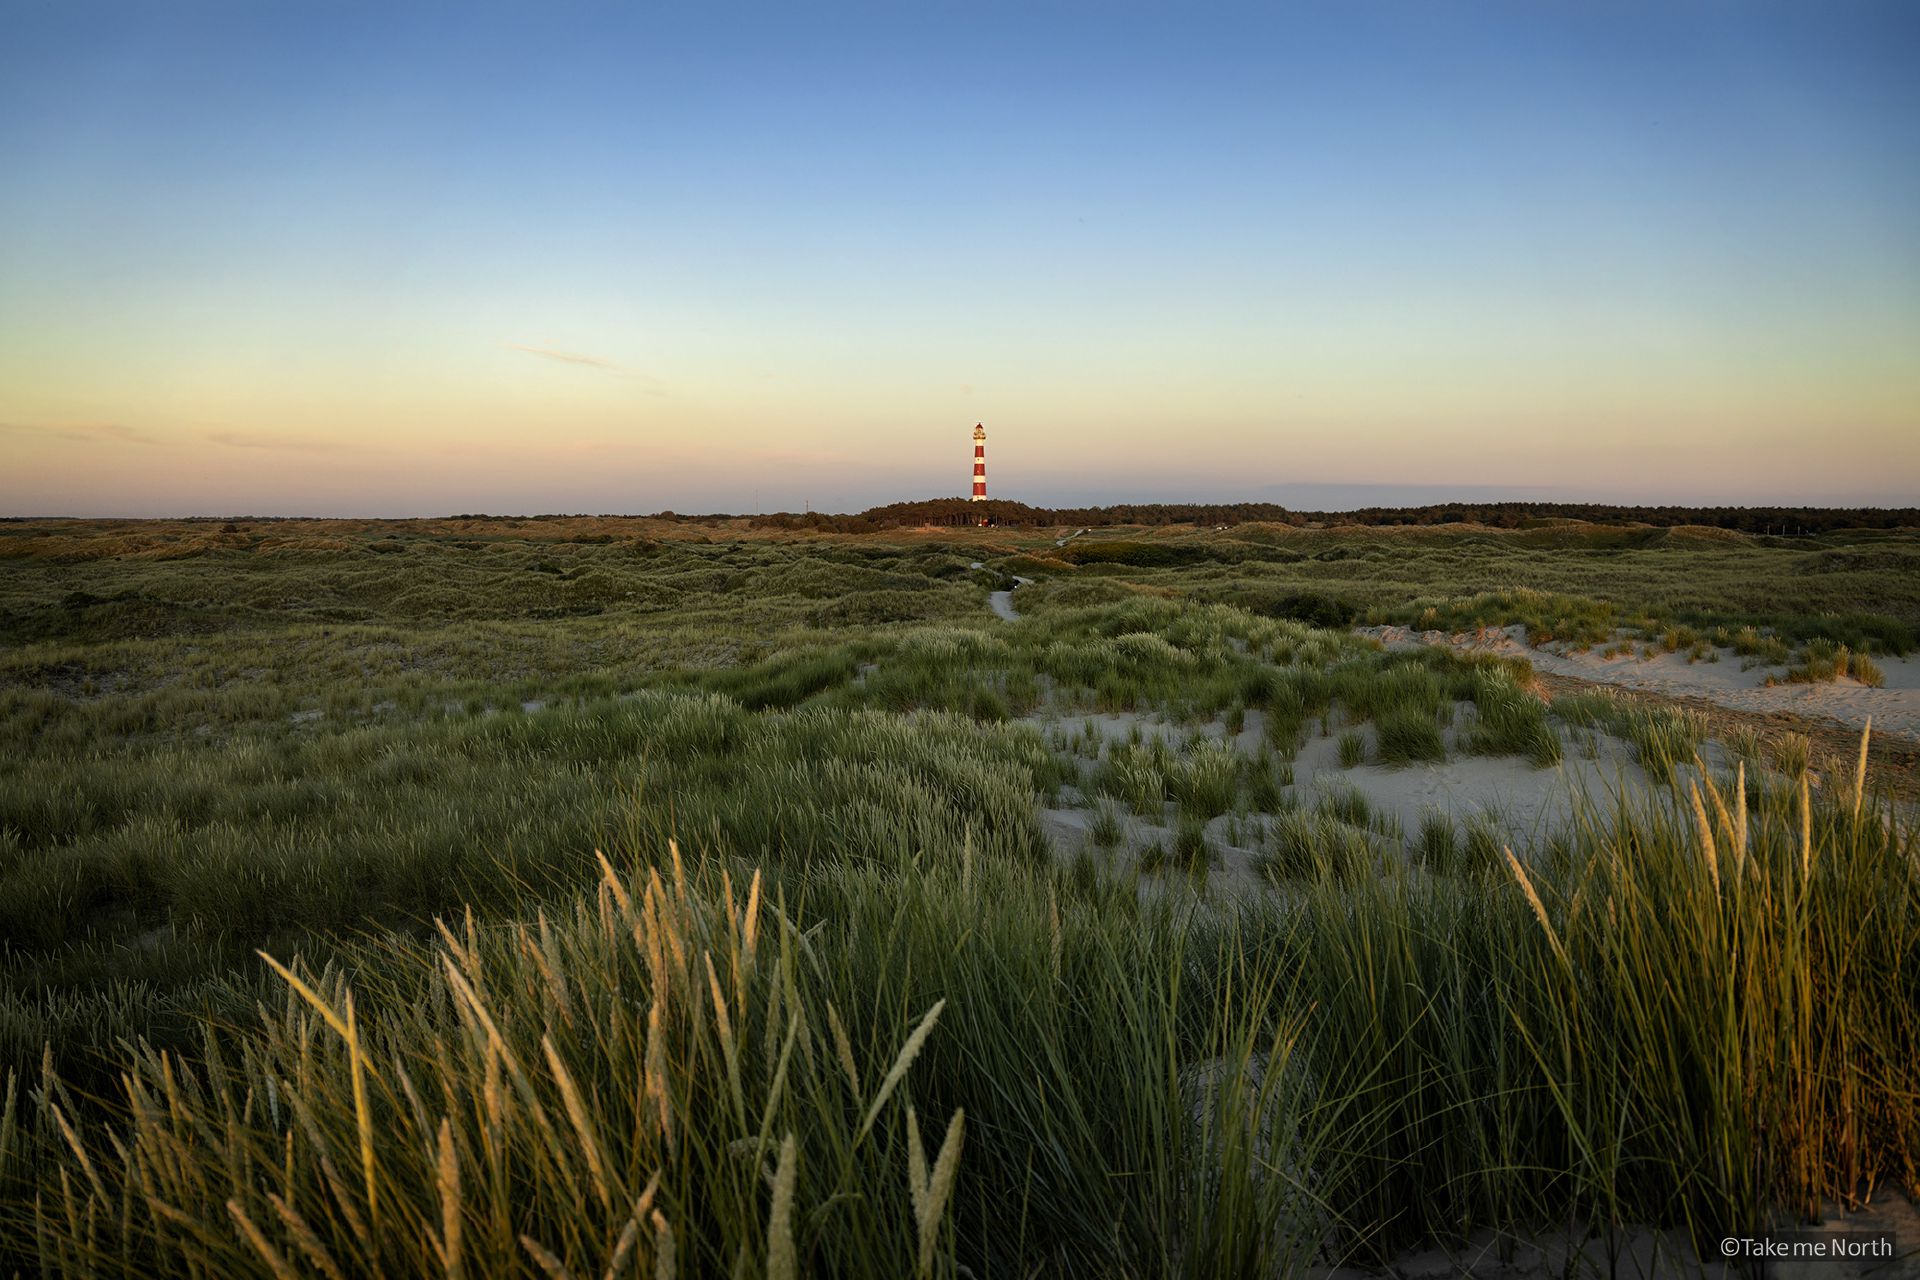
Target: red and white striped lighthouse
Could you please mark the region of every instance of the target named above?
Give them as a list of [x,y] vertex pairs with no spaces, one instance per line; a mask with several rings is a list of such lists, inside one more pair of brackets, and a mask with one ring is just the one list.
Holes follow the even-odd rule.
[[971,500],[977,502],[986,500],[987,496],[984,444],[986,435],[983,424],[977,423],[972,435],[975,443]]

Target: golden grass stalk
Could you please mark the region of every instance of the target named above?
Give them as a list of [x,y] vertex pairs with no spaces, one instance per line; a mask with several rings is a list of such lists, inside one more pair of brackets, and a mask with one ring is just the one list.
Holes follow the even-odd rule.
[[1711,827],[1696,783],[1689,783],[1690,796],[1705,860],[1717,895],[1721,887],[1716,847]]
[[704,952],[703,957],[709,983],[710,994],[714,1004],[716,1023],[728,1078],[729,1089],[736,1115],[744,1118],[746,1110],[740,1074],[738,1053],[727,1001],[722,990],[713,964],[711,952]]
[[673,1141],[673,1121],[667,1069],[666,1042],[660,1002],[656,999],[650,1007],[643,1082],[646,1096],[653,1102],[658,1135],[665,1144],[671,1146]]
[[637,1241],[640,1224],[639,1217],[629,1217],[616,1242],[615,1247],[603,1275],[603,1280],[616,1280],[623,1269]]
[[1749,842],[1749,831],[1747,797],[1743,759],[1736,764],[1735,792],[1734,851],[1737,875],[1744,870]]
[[1812,826],[1810,780],[1807,772],[1802,771],[1799,777],[1801,863],[1804,883],[1810,878],[1812,855]]
[[854,1141],[859,1142],[870,1130],[881,1110],[919,1053],[944,1007],[945,1000],[941,999],[932,1007],[910,1035],[883,1081],[865,1116]]
[[602,873],[603,882],[611,893],[624,918],[631,920],[632,914],[632,904],[631,899],[621,879],[614,870],[606,856],[600,849],[596,848],[594,854]]
[[951,1122],[935,1161],[926,1195],[927,1219],[921,1223],[921,1238],[920,1268],[923,1276],[931,1273],[938,1227],[957,1181],[959,1161],[964,1141],[964,1109],[957,1109]]
[[502,1053],[490,1042],[486,1050],[482,1084],[482,1100],[487,1120],[486,1140],[489,1152],[496,1161],[501,1153],[501,1142],[504,1131],[504,1082],[502,1072]]
[[909,1107],[907,1117],[910,1196],[918,1234],[918,1271],[923,1277],[931,1274],[940,1223],[957,1177],[958,1161],[964,1138],[964,1109],[957,1110],[929,1175],[915,1111]]
[[650,1215],[655,1234],[655,1255],[654,1280],[676,1280],[677,1268],[675,1238],[669,1222],[659,1210],[655,1208]]
[[[642,1223],[646,1220],[659,1187],[659,1175],[657,1171],[651,1178],[640,1196],[635,1202],[629,1218],[622,1231],[604,1274],[604,1280],[617,1280],[637,1242]],[[653,1216],[657,1222],[664,1222],[656,1212]]]
[[1852,813],[1857,823],[1862,810],[1868,762],[1868,750],[1872,719],[1870,714],[1866,719],[1862,732],[1855,771]]
[[798,1274],[797,1255],[792,1230],[792,1208],[798,1161],[795,1135],[788,1131],[782,1142],[775,1177],[769,1216],[767,1280],[795,1280]]
[[1508,847],[1503,846],[1503,852],[1510,868],[1525,895],[1553,950],[1564,967],[1571,971],[1570,959],[1550,922],[1541,899],[1522,865]]
[[267,1200],[286,1227],[308,1262],[330,1280],[345,1280],[344,1274],[311,1225],[300,1213],[277,1194],[268,1193]]
[[437,1186],[441,1203],[442,1233],[439,1249],[444,1273],[451,1280],[461,1275],[461,1178],[458,1154],[449,1119],[442,1117],[438,1133]]
[[924,1220],[928,1175],[925,1155],[914,1108],[909,1106],[906,1119],[908,1141],[907,1145],[908,1165],[909,1196],[916,1222]]
[[[289,969],[263,950],[257,950],[256,954],[314,1008],[334,1031],[344,1040],[348,1038],[348,1030],[345,1022],[320,995]],[[445,927],[443,923],[440,928],[445,932]]]
[[660,934],[673,956],[675,975],[685,976],[688,970],[688,961],[680,931],[676,926],[676,912],[672,909],[676,905],[685,908],[684,894],[678,899],[671,899],[656,870],[650,873],[648,893],[656,905],[656,920]]
[[522,1234],[519,1239],[522,1246],[535,1263],[552,1280],[574,1280],[570,1272],[558,1257],[529,1235]]
[[381,1232],[376,1165],[371,1112],[366,1095],[366,1066],[360,1043],[353,996],[349,990],[344,1004],[352,1090],[368,1212],[373,1234],[377,1237]]
[[0,1169],[4,1169],[10,1161],[17,1131],[15,1117],[17,1086],[17,1075],[10,1069],[7,1074],[7,1080],[4,1100],[0,1102]]
[[353,1236],[365,1240],[371,1235],[354,1206],[347,1180],[341,1175],[329,1156],[323,1153],[318,1157],[325,1184],[330,1190],[334,1201],[348,1225]]
[[107,1197],[107,1192],[87,1152],[76,1131],[58,1104],[49,1101],[47,1109],[57,1123],[65,1141],[78,1159],[83,1172],[97,1195],[104,1201]]
[[612,1210],[612,1196],[608,1181],[606,1161],[583,1098],[572,1076],[552,1044],[550,1037],[542,1035],[541,1045],[587,1164],[597,1197],[605,1209]]
[[267,1264],[277,1280],[299,1280],[298,1274],[251,1220],[242,1208],[238,1200],[229,1198],[226,1202],[226,1208],[238,1225],[243,1236]]
[[750,967],[756,953],[762,894],[762,877],[760,869],[756,867],[750,886],[748,898],[742,923],[742,941],[747,962]]
[[835,1007],[829,1000],[827,1007],[829,1024],[839,1062],[847,1078],[852,1093],[856,1098],[860,1093],[859,1074],[849,1038]]
[[560,969],[551,961],[552,935],[544,910],[536,911],[538,942],[532,936],[522,936],[521,945],[547,985],[552,997],[552,1003],[569,1025],[573,1022],[568,986]]
[[1740,884],[1744,865],[1745,842],[1744,837],[1744,761],[1738,762],[1736,787],[1740,794],[1735,797],[1734,810],[1730,809],[1717,784],[1696,752],[1695,759],[1708,795],[1712,800],[1719,830],[1726,832],[1733,845],[1730,851],[1733,881],[1736,886]]

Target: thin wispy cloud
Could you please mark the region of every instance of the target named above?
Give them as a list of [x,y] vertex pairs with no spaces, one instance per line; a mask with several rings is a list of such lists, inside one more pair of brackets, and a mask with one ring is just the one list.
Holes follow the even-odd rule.
[[206,438],[215,443],[236,448],[307,452],[326,452],[337,451],[343,447],[340,443],[321,439],[229,431],[208,432]]
[[517,343],[502,343],[505,348],[559,363],[595,370],[631,381],[642,394],[662,398],[669,396],[666,387],[658,378],[618,362],[589,354]]
[[47,437],[85,443],[130,443],[147,445],[160,443],[155,438],[136,428],[117,423],[36,424],[23,423],[0,423],[0,432],[16,435]]
[[510,349],[558,362],[619,373],[628,373],[633,371],[616,362],[592,355],[513,343],[505,344]]

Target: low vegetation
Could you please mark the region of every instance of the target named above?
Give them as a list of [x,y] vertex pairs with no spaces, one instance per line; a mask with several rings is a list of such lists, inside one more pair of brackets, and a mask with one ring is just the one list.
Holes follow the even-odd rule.
[[[1403,531],[1462,559],[1374,555],[1400,532],[1251,528],[1124,539],[1254,548],[1241,557],[1056,557],[1051,539],[952,531],[880,542],[676,522],[473,521],[422,526],[6,527],[0,696],[0,1269],[95,1275],[697,1275],[1276,1274],[1497,1232],[1673,1225],[1699,1243],[1890,1180],[1912,1189],[1920,1129],[1920,848],[1858,764],[1815,763],[1806,738],[1711,744],[1697,715],[1595,695],[1544,702],[1523,664],[1381,648],[1256,601],[1303,590],[1375,607],[1417,571],[1455,608],[1499,612],[1453,584],[1509,556],[1561,586],[1540,616],[1574,638],[1604,577],[1655,621],[1671,558],[1855,554],[1831,545],[1595,546],[1564,562],[1565,537],[1480,547],[1477,533]],[[1550,767],[1605,734],[1657,781],[1522,842],[1496,814],[1427,812],[1410,834],[1356,787],[1294,781],[1303,750],[1404,771],[1479,752]],[[970,565],[1019,551],[1049,567],[1003,624]],[[1089,857],[1057,858],[1040,815],[1049,804],[1084,808]],[[1909,582],[1890,576],[1851,608],[1910,626]],[[1257,892],[1220,890],[1233,851],[1251,851]],[[1796,631],[1754,606],[1752,651]],[[1710,578],[1700,598],[1731,612],[1740,588]],[[1856,677],[1865,646],[1835,634]]]
[[1790,667],[1783,678],[1785,683],[1819,683],[1850,677],[1862,685],[1878,687],[1884,684],[1884,674],[1878,665],[1865,652],[1853,652],[1847,645],[1824,640],[1814,640],[1806,646],[1798,663]]

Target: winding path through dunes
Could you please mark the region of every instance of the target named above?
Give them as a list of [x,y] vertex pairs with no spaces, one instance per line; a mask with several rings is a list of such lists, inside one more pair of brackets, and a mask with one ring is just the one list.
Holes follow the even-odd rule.
[[[1013,588],[990,593],[989,604],[993,612],[1000,618],[1010,621],[1018,620],[1019,615],[1012,602],[1013,590],[1032,583],[1033,579],[1015,575]],[[977,561],[970,564],[972,569],[979,570],[985,567],[983,563]]]
[[991,593],[989,599],[990,606],[1000,618],[1010,621],[1017,620],[1019,615],[1012,602],[1013,589],[1032,583],[1032,579],[1015,576],[1015,588]]

